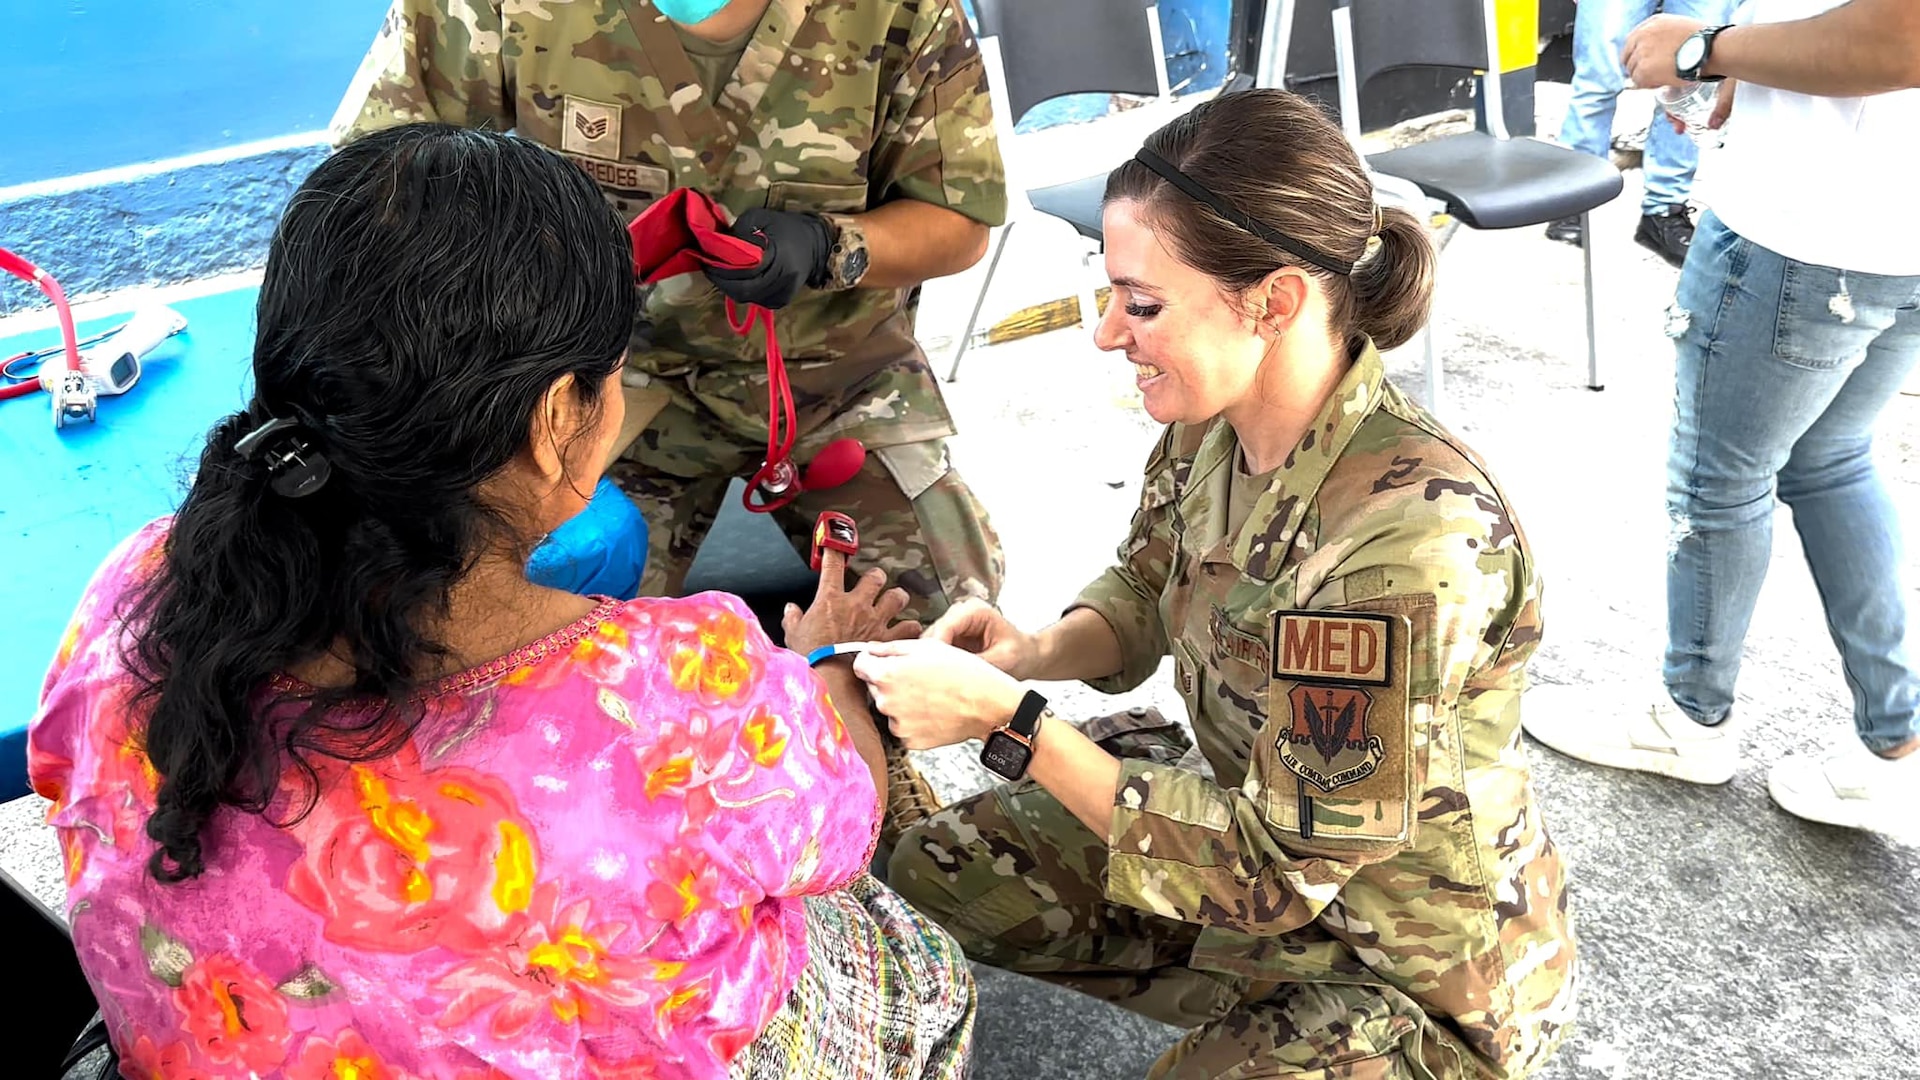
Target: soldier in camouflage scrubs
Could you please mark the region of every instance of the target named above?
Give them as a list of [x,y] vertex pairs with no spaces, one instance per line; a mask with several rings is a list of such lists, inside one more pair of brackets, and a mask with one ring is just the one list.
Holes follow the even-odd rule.
[[[1292,94],[1258,90],[1208,103],[1148,140],[1150,150],[1249,222],[1241,226],[1134,161],[1116,171],[1107,191],[1108,268],[1117,288],[1096,340],[1139,364],[1148,411],[1169,425],[1148,461],[1141,503],[1114,566],[1087,587],[1053,628],[1026,635],[984,604],[960,604],[921,641],[876,647],[854,665],[909,747],[983,737],[1013,716],[1030,680],[1083,679],[1100,691],[1123,692],[1154,676],[1167,655],[1193,731],[1142,708],[1073,727],[1042,712],[1028,776],[948,808],[907,832],[890,857],[889,883],[954,934],[974,959],[1082,991],[1189,1030],[1151,1074],[1176,1077],[1513,1078],[1533,1072],[1561,1040],[1573,1015],[1575,958],[1562,861],[1542,822],[1518,734],[1525,665],[1541,639],[1540,588],[1532,553],[1504,495],[1477,456],[1386,380],[1377,349],[1411,338],[1427,313],[1433,257],[1421,224],[1398,210],[1375,217],[1368,180],[1336,128]],[[1280,250],[1268,230],[1331,269]],[[1286,421],[1287,391],[1309,395]]]
[[[911,596],[907,615],[928,620],[960,597],[995,597],[1003,574],[1001,549],[984,511],[949,462],[944,440],[955,429],[912,329],[908,293],[923,277],[955,272],[977,260],[1005,211],[1004,182],[981,59],[957,0],[734,0],[698,28],[737,23],[739,34],[716,42],[666,18],[650,0],[396,0],[336,125],[338,137],[419,119],[514,131],[562,152],[592,175],[628,220],[675,186],[695,188],[779,238],[811,231],[830,238],[832,264],[785,301],[771,299],[798,409],[798,463],[841,436],[860,439],[870,450],[865,468],[847,485],[803,497],[774,516],[802,552],[818,511],[837,508],[857,519],[867,566],[880,566]],[[767,451],[768,397],[763,338],[732,331],[716,281],[693,273],[651,288],[643,312],[655,329],[631,351],[627,384],[668,389],[673,400],[611,471],[649,520],[650,549],[642,594],[677,593],[732,477],[752,474]],[[862,278],[849,252],[863,249],[871,263]]]

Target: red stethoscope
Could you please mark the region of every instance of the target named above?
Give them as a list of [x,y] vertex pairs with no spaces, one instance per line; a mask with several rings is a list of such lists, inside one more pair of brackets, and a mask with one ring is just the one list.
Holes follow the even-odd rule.
[[[0,400],[25,396],[43,389],[49,392],[53,400],[53,421],[57,429],[69,420],[94,419],[98,396],[85,372],[70,307],[63,290],[52,276],[13,252],[0,247],[0,269],[34,284],[49,297],[56,311],[62,335],[65,368],[49,371],[43,366],[39,373],[0,387]],[[10,358],[2,369],[10,375],[16,363],[49,355],[53,350],[42,350]]]
[[[825,490],[842,485],[855,476],[864,464],[866,449],[857,439],[843,438],[829,443],[802,469],[791,457],[797,437],[796,407],[776,333],[773,312],[756,304],[739,305],[729,297],[725,306],[730,327],[743,337],[750,336],[756,322],[765,328],[769,405],[769,432],[765,460],[748,482],[742,502],[750,512],[768,513],[788,505],[805,492]],[[759,246],[726,232],[720,210],[709,195],[681,187],[653,204],[629,225],[637,276],[647,285],[708,267],[751,269],[758,266],[764,252]]]

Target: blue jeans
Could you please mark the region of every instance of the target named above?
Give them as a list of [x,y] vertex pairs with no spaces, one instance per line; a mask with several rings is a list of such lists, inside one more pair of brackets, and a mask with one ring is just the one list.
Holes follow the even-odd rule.
[[1877,418],[1920,359],[1920,277],[1875,276],[1796,262],[1741,238],[1708,212],[1700,222],[1682,273],[1670,328],[1676,331],[1676,418],[1669,458],[1667,503],[1673,531],[1668,572],[1668,639],[1664,677],[1673,700],[1697,720],[1716,723],[1731,709],[1744,639],[1770,559],[1775,491],[1791,509],[1854,698],[1856,729],[1868,748],[1883,752],[1920,737],[1920,678],[1909,650],[1900,521],[1874,466],[1872,446]]
[[[1617,99],[1626,82],[1621,57],[1630,30],[1655,13],[1659,0],[1582,0],[1576,6],[1573,54],[1572,94],[1559,139],[1561,144],[1601,158],[1609,157]],[[1643,213],[1660,213],[1686,205],[1698,159],[1698,147],[1689,137],[1676,133],[1655,108],[1644,155]],[[1727,22],[1733,0],[1666,0],[1663,10],[1716,25]]]

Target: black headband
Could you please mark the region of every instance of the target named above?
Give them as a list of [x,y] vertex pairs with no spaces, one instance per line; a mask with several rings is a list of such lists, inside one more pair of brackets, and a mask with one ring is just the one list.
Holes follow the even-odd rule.
[[1351,275],[1354,264],[1325,254],[1300,241],[1294,239],[1237,209],[1150,150],[1143,147],[1136,155],[1136,160],[1196,201],[1208,206],[1227,221],[1303,261],[1323,270],[1344,276]]

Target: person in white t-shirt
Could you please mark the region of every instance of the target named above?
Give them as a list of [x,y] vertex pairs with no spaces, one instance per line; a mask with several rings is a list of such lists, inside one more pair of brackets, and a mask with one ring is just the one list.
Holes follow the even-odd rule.
[[1593,688],[1536,687],[1522,724],[1540,742],[1582,760],[1711,784],[1729,781],[1738,767],[1741,726],[1732,705],[1742,646],[1770,558],[1774,494],[1790,506],[1854,700],[1856,733],[1825,752],[1782,759],[1769,772],[1769,791],[1781,807],[1804,818],[1843,826],[1898,832],[1920,825],[1920,677],[1909,641],[1899,517],[1875,468],[1871,449],[1879,416],[1920,360],[1920,216],[1912,204],[1920,125],[1920,0],[1748,0],[1725,28],[1666,14],[1646,20],[1629,36],[1623,62],[1637,86],[1721,80],[1713,126],[1724,131],[1724,149],[1703,157],[1696,194],[1707,206],[1684,266],[1668,328],[1677,343],[1677,413],[1669,457],[1668,505],[1673,524],[1663,693],[1598,716]]

